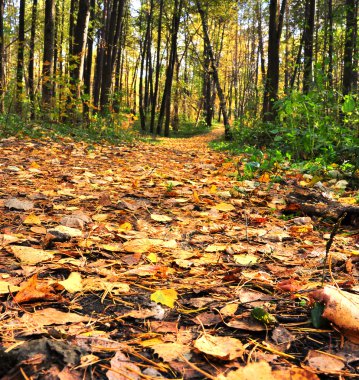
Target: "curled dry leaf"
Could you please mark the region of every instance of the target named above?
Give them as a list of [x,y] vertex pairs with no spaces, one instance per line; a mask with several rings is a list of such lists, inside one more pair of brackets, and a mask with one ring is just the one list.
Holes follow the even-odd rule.
[[319,302],[324,302],[325,306],[323,314],[323,317],[326,318],[342,329],[349,339],[359,344],[359,296],[330,286],[326,286],[322,289],[312,292],[312,297]]
[[26,211],[30,210],[34,208],[34,204],[30,201],[24,199],[12,198],[7,200],[6,200],[4,204],[6,208],[13,209],[21,211]]

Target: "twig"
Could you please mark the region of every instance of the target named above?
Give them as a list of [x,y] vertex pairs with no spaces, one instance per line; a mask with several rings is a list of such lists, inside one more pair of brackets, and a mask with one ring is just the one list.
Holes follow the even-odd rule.
[[331,247],[335,237],[341,224],[343,220],[347,215],[347,212],[343,212],[341,216],[338,219],[333,228],[328,241],[326,245],[326,252],[323,269],[322,278],[322,287],[324,283],[325,271],[325,265],[327,261],[329,253]]

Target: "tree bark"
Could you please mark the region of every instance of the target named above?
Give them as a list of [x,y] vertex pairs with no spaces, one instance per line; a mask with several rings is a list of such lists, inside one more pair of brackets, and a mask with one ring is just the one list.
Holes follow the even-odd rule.
[[356,15],[355,11],[356,7],[355,0],[346,0],[346,29],[345,42],[343,63],[344,67],[343,72],[343,82],[342,80],[343,95],[347,95],[352,91],[353,79],[353,55],[355,43],[355,35]]
[[81,84],[83,77],[85,50],[87,39],[88,29],[90,14],[90,0],[79,0],[79,7],[77,16],[77,20],[74,32],[74,37],[72,49],[72,55],[70,58],[70,63],[71,71],[70,69],[71,87],[72,93],[75,98],[79,99],[81,95]]
[[156,58],[155,81],[154,91],[153,95],[151,113],[150,128],[150,132],[153,134],[155,130],[155,118],[157,103],[159,84],[159,78],[161,66],[160,55],[161,44],[162,28],[163,9],[164,5],[164,0],[160,0],[159,7],[159,14],[157,34],[157,45]]
[[266,122],[275,120],[276,116],[276,112],[273,107],[278,98],[279,80],[279,57],[280,41],[284,16],[286,5],[286,0],[282,0],[280,10],[278,13],[278,0],[270,0],[269,11],[270,9],[269,30],[268,55],[268,65],[264,91],[263,112],[263,120]]
[[23,86],[24,66],[24,50],[25,32],[24,28],[25,20],[25,0],[20,0],[19,9],[19,20],[18,43],[17,61],[16,82],[16,112],[21,115],[22,114],[23,94],[23,90],[24,84]]
[[31,25],[31,31],[29,51],[28,79],[29,87],[30,110],[30,116],[32,120],[35,119],[35,99],[34,76],[34,56],[35,40],[37,13],[37,0],[33,0],[32,12]]
[[4,0],[0,0],[0,113],[3,113],[4,109],[3,96],[5,88],[4,89],[5,84],[4,71],[4,21],[3,23],[4,15]]
[[118,50],[122,48],[118,46],[119,39],[123,20],[124,8],[126,0],[113,0],[112,8],[111,13],[109,20],[108,31],[105,36],[106,41],[105,46],[104,62],[104,66],[102,80],[100,103],[102,112],[106,112],[108,110],[108,106],[112,81],[114,65],[117,57]]
[[54,48],[54,33],[55,27],[54,23],[55,11],[55,6],[54,0],[45,0],[45,14],[44,37],[44,51],[43,58],[42,81],[42,106],[45,112],[50,110],[52,99],[53,94],[52,93],[53,86],[52,85],[52,76]]
[[173,78],[175,61],[176,56],[177,52],[177,38],[180,20],[181,13],[183,4],[183,0],[175,0],[174,4],[172,21],[171,38],[171,45],[167,68],[166,71],[166,79],[165,84],[158,121],[157,128],[157,135],[161,134],[162,132],[163,123],[165,122],[164,133],[165,136],[169,136],[170,115],[171,99],[171,94]]
[[200,14],[205,44],[207,45],[209,57],[210,57],[212,72],[213,79],[216,86],[220,104],[220,108],[222,109],[223,121],[224,126],[225,130],[225,139],[229,141],[232,137],[228,116],[225,97],[222,88],[220,84],[218,73],[217,66],[210,40],[209,38],[208,29],[205,12],[202,7],[201,0],[196,0],[197,9],[199,14]]
[[314,22],[315,24],[315,0],[307,0],[305,7],[305,21],[303,38],[304,52],[304,59],[303,82],[303,93],[306,94],[310,91],[312,84],[312,80],[313,50]]

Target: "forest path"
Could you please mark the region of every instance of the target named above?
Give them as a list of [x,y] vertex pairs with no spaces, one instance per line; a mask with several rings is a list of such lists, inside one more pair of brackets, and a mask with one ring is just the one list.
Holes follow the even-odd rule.
[[[0,341],[4,348],[17,347],[8,354],[0,350],[2,357],[13,365],[0,369],[0,378],[9,370],[14,378],[22,378],[22,370],[30,377],[42,371],[45,380],[51,371],[69,371],[77,378],[84,378],[85,365],[73,370],[80,362],[80,356],[96,355],[90,370],[95,379],[105,379],[108,367],[121,372],[127,378],[148,368],[165,378],[204,379],[196,365],[213,376],[247,364],[248,357],[273,364],[281,373],[273,371],[274,379],[290,378],[289,364],[305,379],[319,379],[296,365],[305,360],[308,349],[318,347],[312,342],[319,342],[321,351],[333,352],[333,347],[340,347],[341,336],[332,330],[302,329],[303,323],[311,327],[307,299],[297,294],[320,286],[326,241],[321,230],[313,228],[314,220],[301,217],[289,221],[281,216],[289,186],[270,182],[267,176],[247,181],[238,180],[238,171],[243,169],[240,162],[226,153],[210,150],[208,142],[221,136],[222,130],[218,128],[207,134],[185,139],[161,139],[157,143],[139,142],[114,146],[100,144],[93,146],[63,139],[59,141],[6,139],[0,141],[0,259],[2,313],[0,324]],[[350,255],[348,247],[354,247],[356,236],[344,235],[335,241],[332,248],[333,253]],[[55,367],[48,348],[51,341],[51,350],[71,352],[71,363],[59,360]],[[340,269],[332,272],[338,283],[354,279],[358,272],[347,273]],[[250,314],[254,306],[262,306],[271,313],[256,319]],[[269,365],[252,371],[264,371],[263,378],[271,378]],[[40,354],[42,362],[25,361],[29,357]],[[280,346],[277,339],[284,339],[285,345]],[[188,357],[196,366],[182,360]],[[241,373],[231,378],[242,378]]]

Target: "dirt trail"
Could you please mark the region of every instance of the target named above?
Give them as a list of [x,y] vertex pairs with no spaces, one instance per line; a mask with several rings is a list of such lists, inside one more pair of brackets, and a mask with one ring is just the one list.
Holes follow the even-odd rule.
[[[155,377],[195,379],[205,378],[203,371],[215,376],[254,361],[261,360],[282,371],[282,377],[272,372],[274,378],[290,378],[289,367],[304,379],[318,379],[315,375],[297,367],[311,347],[336,354],[341,348],[341,337],[331,329],[314,329],[309,319],[310,311],[305,297],[294,296],[294,292],[306,292],[320,284],[325,242],[322,232],[313,229],[313,221],[302,219],[299,226],[280,217],[286,189],[279,184],[257,181],[237,181],[237,165],[226,154],[209,150],[208,142],[220,136],[222,131],[218,128],[211,133],[187,139],[160,139],[160,143],[139,143],[114,147],[99,145],[93,148],[81,143],[7,139],[0,142],[0,223],[1,275],[0,361],[10,363],[0,369],[0,379],[10,370],[10,379],[22,378],[21,370],[34,379],[47,379],[71,373],[71,379],[108,379],[108,368],[126,375],[122,378],[132,378],[133,372]],[[346,248],[352,244],[354,237],[345,236],[332,249],[339,254],[336,263],[342,266]],[[250,315],[254,306],[263,306],[269,313],[264,324]],[[338,283],[354,279],[356,274],[340,271],[334,274]],[[252,370],[269,379],[272,369],[268,364]],[[200,338],[205,330],[209,339]],[[37,363],[27,359],[37,356]]]

